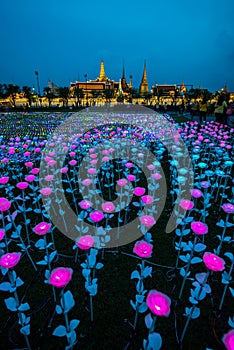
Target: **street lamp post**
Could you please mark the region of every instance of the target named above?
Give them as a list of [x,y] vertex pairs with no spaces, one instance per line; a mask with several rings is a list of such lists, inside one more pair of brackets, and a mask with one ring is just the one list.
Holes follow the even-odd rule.
[[86,105],[88,101],[88,97],[87,86],[87,74],[84,75],[84,76],[86,80]]
[[35,72],[37,83],[38,94],[40,97],[40,89],[39,80],[39,76],[38,78],[39,74],[38,71],[35,71]]

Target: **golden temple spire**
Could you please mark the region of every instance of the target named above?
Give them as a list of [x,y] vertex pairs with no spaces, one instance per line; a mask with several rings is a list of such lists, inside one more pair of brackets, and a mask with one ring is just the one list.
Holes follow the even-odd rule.
[[142,78],[140,86],[139,91],[141,94],[145,94],[148,93],[148,84],[146,70],[146,61],[144,61],[144,69]]
[[100,74],[98,80],[101,81],[105,81],[106,79],[106,77],[104,67],[104,61],[102,60],[100,64]]

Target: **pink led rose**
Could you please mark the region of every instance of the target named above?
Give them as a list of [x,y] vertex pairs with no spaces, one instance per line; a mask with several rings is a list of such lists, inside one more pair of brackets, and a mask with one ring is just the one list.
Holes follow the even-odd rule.
[[33,162],[29,162],[31,161],[25,163],[26,168],[27,166],[28,168],[33,166]]
[[9,210],[11,206],[11,202],[6,199],[7,198],[1,197],[0,200],[0,211],[3,212]]
[[115,205],[111,202],[106,202],[102,204],[102,208],[104,212],[109,213],[113,212],[115,209]]
[[93,237],[90,235],[85,235],[80,238],[76,244],[81,250],[88,250],[93,247],[95,242]]
[[31,170],[31,174],[35,175],[39,173],[40,169],[38,168],[34,168]]
[[0,230],[0,241],[4,238],[5,234],[5,231],[1,229]]
[[194,203],[192,201],[188,200],[181,200],[179,204],[181,208],[183,208],[185,210],[190,210],[194,207]]
[[61,267],[54,269],[51,273],[51,274],[49,278],[49,283],[53,285],[54,287],[61,288],[65,287],[70,281],[72,277],[73,270],[70,268]]
[[130,182],[135,181],[136,177],[134,175],[130,174],[131,175],[127,175],[128,182],[129,180]]
[[52,193],[52,189],[47,187],[43,188],[42,187],[41,191],[40,191],[43,196],[48,196]]
[[155,180],[159,180],[163,177],[158,173],[153,173],[152,176]]
[[15,252],[11,253],[8,253],[1,256],[0,261],[0,266],[3,268],[7,269],[15,267],[18,263],[20,259],[21,255],[21,253]]
[[21,190],[23,190],[27,188],[28,188],[28,183],[26,182],[20,182],[18,183],[17,183],[16,187]]
[[154,200],[152,196],[148,195],[145,195],[141,197],[141,199],[145,204],[149,204],[153,203]]
[[198,189],[195,189],[191,190],[191,195],[195,198],[199,198],[203,196],[203,193]]
[[135,254],[142,258],[147,258],[151,256],[153,248],[152,244],[149,243],[145,241],[139,241],[135,243],[133,251]]
[[145,192],[145,188],[140,187],[136,187],[133,192],[136,196],[142,196]]
[[200,222],[196,221],[198,222],[194,222],[191,224],[191,228],[194,233],[198,235],[203,235],[208,233],[208,226],[205,224],[201,222]]
[[68,172],[68,168],[66,167],[62,167],[64,168],[61,168],[60,172],[63,174],[67,173]]
[[75,166],[77,163],[77,161],[73,159],[74,160],[72,160],[68,163],[72,166]]
[[224,270],[225,266],[225,262],[223,259],[216,255],[212,253],[206,252],[203,256],[203,261],[207,268],[208,269],[214,271],[220,271]]
[[83,200],[77,204],[81,207],[79,208],[81,208],[85,210],[90,209],[88,208],[92,207],[92,203],[90,201],[86,200]]
[[140,220],[143,226],[144,225],[146,227],[150,227],[154,225],[156,222],[153,217],[146,215],[143,216],[142,217],[141,215]]
[[104,214],[100,211],[96,210],[98,211],[91,212],[89,215],[90,219],[96,223],[102,221],[103,217],[104,219]]
[[158,316],[167,316],[170,314],[170,310],[171,300],[169,297],[162,293],[155,290],[152,290],[148,293],[146,301],[147,305],[152,313]]
[[45,180],[49,182],[53,180],[54,179],[54,175],[47,175],[45,178]]
[[28,182],[33,182],[35,180],[35,176],[33,175],[29,175],[25,177],[25,180]]
[[92,182],[92,180],[88,178],[87,178],[83,180],[82,183],[84,186],[89,186]]
[[222,340],[225,345],[226,349],[229,350],[234,350],[234,329],[232,329],[228,331],[229,332],[225,334]]
[[40,223],[33,228],[34,233],[38,235],[44,235],[50,230],[51,226],[51,224],[44,222],[42,222]]
[[5,177],[1,177],[0,180],[0,184],[3,185],[7,184],[9,180],[9,177],[3,176]]
[[234,212],[234,205],[230,203],[226,203],[222,205],[222,208],[224,211],[225,212],[228,214],[233,214]]
[[122,187],[123,186],[125,186],[127,184],[127,180],[125,179],[121,179],[117,181],[117,184]]

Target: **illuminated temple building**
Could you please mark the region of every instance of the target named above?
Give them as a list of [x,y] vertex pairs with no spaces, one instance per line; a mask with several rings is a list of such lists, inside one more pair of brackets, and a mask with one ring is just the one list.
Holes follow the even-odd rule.
[[117,91],[119,87],[119,82],[116,82],[106,77],[104,65],[104,61],[101,61],[100,66],[100,72],[99,77],[95,80],[88,80],[85,82],[77,81],[73,83],[70,83],[70,88],[72,89],[76,88],[78,89],[82,89],[85,93],[92,94],[94,91],[98,93],[101,93],[107,90],[109,90],[113,92],[113,93]]
[[[85,95],[90,97],[91,96],[93,97],[101,95],[109,91],[111,96],[115,96],[124,95],[128,93],[129,89],[132,89],[132,76],[130,76],[130,81],[128,85],[125,75],[125,69],[123,64],[122,78],[117,81],[112,80],[107,77],[105,71],[104,62],[103,59],[100,63],[100,71],[99,75],[96,80],[88,80],[85,74],[86,81],[78,81],[70,83],[70,89],[74,91],[75,88],[82,90]],[[157,84],[153,86],[150,90],[151,93],[156,96],[173,97],[179,93],[185,93],[187,90],[186,85],[182,81],[182,85],[170,84]],[[146,60],[144,63],[143,73],[141,81],[139,88],[139,95],[143,97],[149,93],[149,89],[147,77],[146,64]]]

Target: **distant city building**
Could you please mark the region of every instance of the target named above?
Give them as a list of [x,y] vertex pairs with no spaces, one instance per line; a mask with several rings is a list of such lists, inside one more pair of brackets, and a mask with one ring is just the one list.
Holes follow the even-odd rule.
[[56,95],[58,92],[58,86],[54,83],[50,81],[52,80],[48,80],[47,85],[48,83],[48,87],[50,88],[52,94]]

